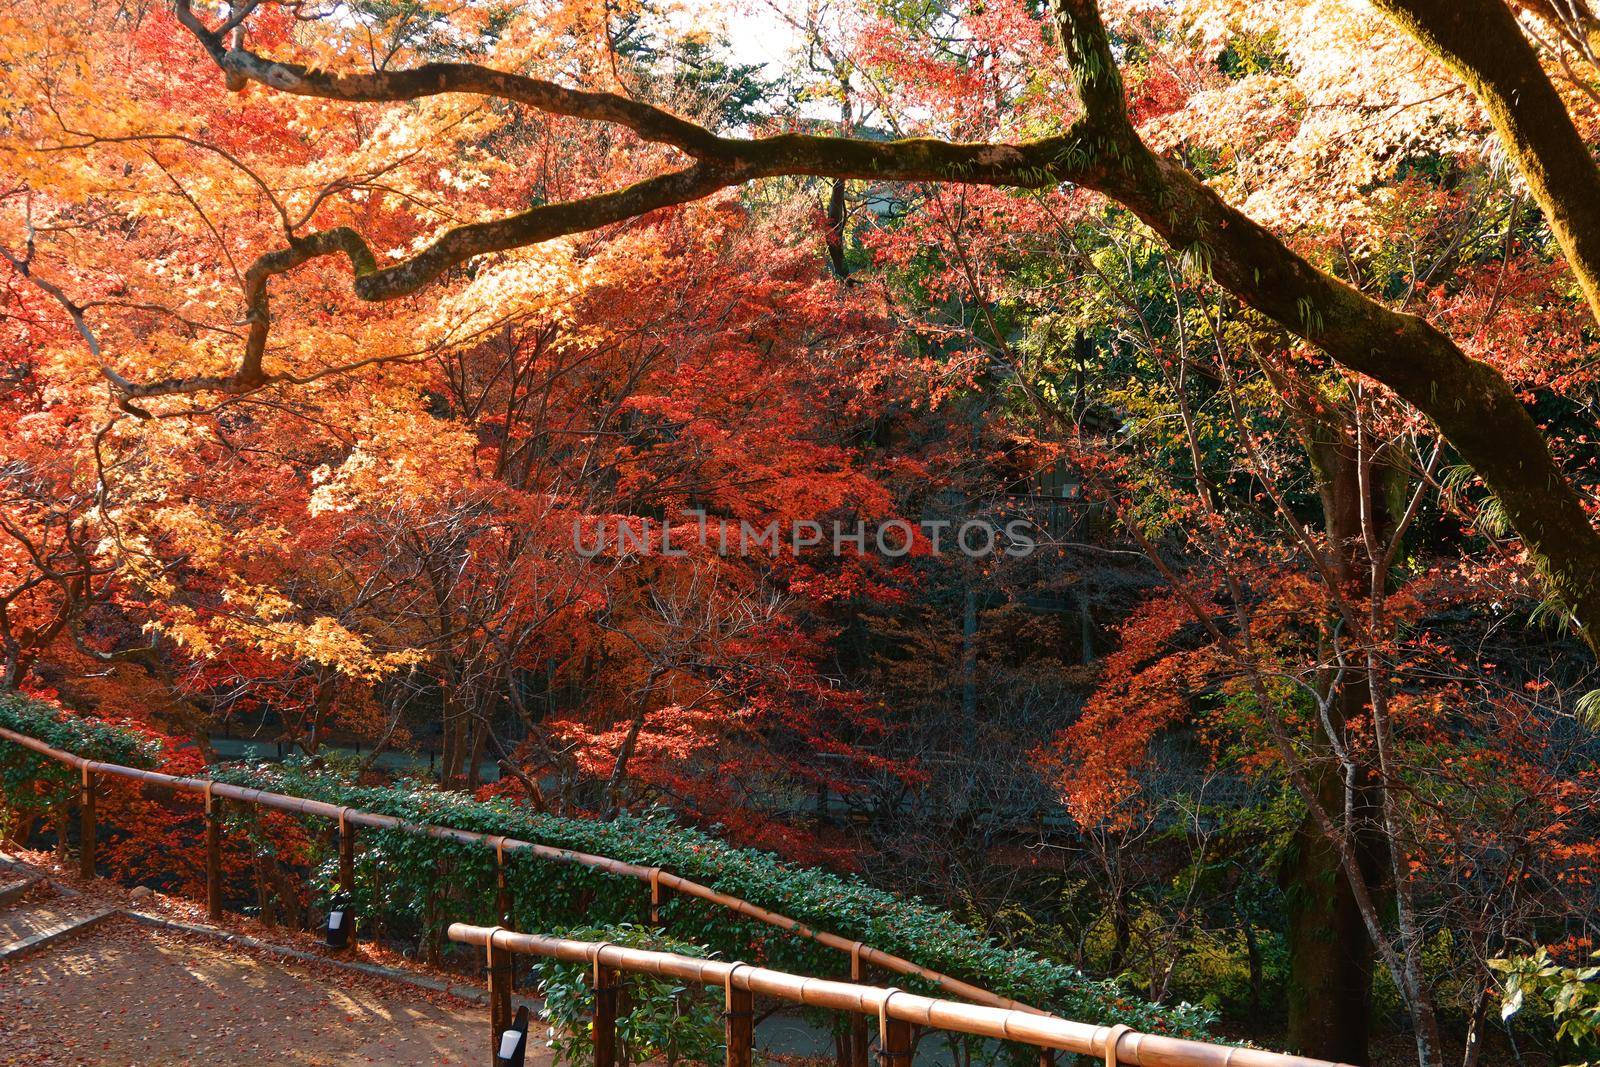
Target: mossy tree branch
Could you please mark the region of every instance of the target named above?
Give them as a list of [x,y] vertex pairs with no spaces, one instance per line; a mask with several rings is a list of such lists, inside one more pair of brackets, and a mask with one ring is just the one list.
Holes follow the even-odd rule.
[[1480,98],[1505,149],[1517,165],[1565,255],[1596,317],[1600,319],[1600,167],[1579,133],[1568,110],[1512,12],[1502,0],[1377,0],[1379,6],[1465,83]]
[[[392,101],[456,91],[494,96],[556,114],[625,126],[645,139],[673,146],[694,161],[686,168],[613,192],[453,229],[411,259],[379,270],[358,237],[319,235],[310,253],[272,253],[262,278],[296,267],[312,254],[345,253],[356,270],[355,292],[365,300],[387,300],[415,291],[452,266],[479,255],[591,229],[761,177],[795,175],[890,181],[941,181],[1035,188],[1070,182],[1102,193],[1133,211],[1171,246],[1200,263],[1231,293],[1347,367],[1382,383],[1427,415],[1497,496],[1555,596],[1568,606],[1591,647],[1600,647],[1600,536],[1589,521],[1584,501],[1554,459],[1542,432],[1499,371],[1466,355],[1452,340],[1420,316],[1397,312],[1317,268],[1178,164],[1152,153],[1130,123],[1115,58],[1095,0],[1051,0],[1051,10],[1084,113],[1065,134],[1012,144],[962,143],[923,138],[884,142],[795,134],[758,138],[726,138],[648,104],[461,63],[427,64],[408,70],[345,74],[272,61],[241,48],[230,48],[180,0],[177,13],[236,87],[253,82],[281,92],[338,101]],[[1474,29],[1494,47],[1509,51],[1521,39],[1512,20],[1508,27]],[[1574,207],[1562,225],[1600,243],[1600,223]],[[258,353],[247,354],[240,385],[265,380]],[[1541,156],[1560,135],[1523,132]],[[1391,6],[1433,7],[1419,0],[1383,0]],[[1587,180],[1575,166],[1572,183]],[[1466,0],[1497,7],[1500,0]],[[1588,207],[1600,214],[1600,195]]]

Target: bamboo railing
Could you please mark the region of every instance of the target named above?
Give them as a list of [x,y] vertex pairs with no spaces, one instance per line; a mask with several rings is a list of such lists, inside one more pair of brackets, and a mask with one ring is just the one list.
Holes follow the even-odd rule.
[[[331,820],[339,827],[341,889],[349,891],[353,884],[355,827],[362,826],[484,846],[494,850],[501,896],[497,909],[503,916],[510,911],[505,873],[505,853],[520,850],[553,862],[577,865],[650,884],[653,921],[667,892],[693,897],[848,954],[852,983],[801,976],[745,965],[456,924],[448,928],[451,940],[484,946],[490,957],[491,1019],[496,1037],[509,1019],[510,981],[504,953],[520,953],[594,964],[598,978],[605,970],[656,974],[725,988],[729,1001],[729,1051],[729,1067],[749,1067],[749,1010],[734,1011],[734,999],[764,995],[797,1004],[852,1013],[850,1063],[865,1067],[867,1017],[879,1019],[880,1060],[888,1067],[910,1067],[911,1025],[1029,1044],[1041,1048],[1104,1057],[1107,1065],[1126,1064],[1136,1067],[1348,1067],[1303,1057],[1224,1046],[1069,1021],[872,947],[816,928],[662,869],[506,837],[405,820],[395,817],[208,779],[179,776],[86,759],[0,726],[0,739],[80,770],[80,874],[95,877],[96,777],[105,774],[204,797],[208,915],[221,918],[221,802],[227,801]],[[971,1003],[932,999],[896,989],[859,985],[865,963],[928,982]]]
[[[862,978],[864,964],[931,983],[943,991],[978,1004],[1042,1015],[1047,1012],[854,940],[817,928],[662,869],[507,837],[407,821],[391,816],[200,778],[185,777],[91,760],[53,747],[33,737],[0,727],[0,738],[80,770],[80,872],[93,878],[95,825],[94,784],[97,775],[121,777],[205,797],[207,865],[207,909],[212,919],[221,918],[220,801],[230,801],[332,820],[339,826],[341,885],[347,892],[353,883],[354,827],[394,830],[494,849],[502,896],[507,892],[504,867],[507,852],[523,851],[553,862],[577,865],[650,884],[652,921],[657,921],[665,893],[674,893],[699,899],[846,954],[852,980]],[[510,910],[504,899],[497,909],[503,916]]]
[[1219,1045],[1140,1032],[1124,1026],[1098,1026],[1025,1011],[929,998],[900,990],[808,977],[747,965],[599,943],[542,936],[457,923],[448,928],[450,940],[485,947],[488,956],[492,1044],[498,1045],[500,1031],[510,1023],[510,987],[504,980],[507,954],[524,954],[591,965],[598,995],[593,1028],[597,1067],[614,1067],[616,990],[622,972],[654,975],[724,989],[727,1067],[750,1067],[753,998],[758,995],[797,1005],[843,1012],[878,1020],[880,1062],[889,1067],[909,1067],[913,1046],[911,1027],[916,1026],[1097,1057],[1110,1067],[1121,1064],[1131,1067],[1349,1067],[1299,1056]]

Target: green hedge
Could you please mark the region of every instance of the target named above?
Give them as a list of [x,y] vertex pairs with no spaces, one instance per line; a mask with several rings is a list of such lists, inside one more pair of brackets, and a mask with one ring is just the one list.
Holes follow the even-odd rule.
[[[512,837],[662,868],[768,909],[1077,1020],[1202,1037],[1214,1014],[1189,1004],[1162,1007],[1026,949],[1004,948],[943,910],[871,887],[855,878],[784,862],[771,853],[736,847],[658,811],[623,815],[611,821],[544,815],[507,799],[481,800],[418,783],[378,786],[358,785],[338,771],[304,760],[278,764],[231,764],[211,768],[216,780],[387,814],[407,820]],[[355,900],[356,914],[380,920],[389,932],[439,944],[443,929],[451,920],[494,924],[494,856],[489,849],[394,831],[363,831]],[[516,928],[538,933],[641,921],[648,907],[649,886],[633,880],[511,852],[508,862]],[[662,920],[675,937],[693,940],[729,958],[820,975],[844,975],[842,954],[691,898],[674,898]],[[151,745],[133,732],[85,719],[0,711],[0,722],[66,749],[109,761],[150,765]],[[336,854],[324,844],[314,877],[330,890],[337,872]],[[907,989],[919,984],[896,976]],[[318,824],[315,839],[326,841]]]
[[[13,693],[0,692],[0,726],[35,738],[55,747],[92,759],[152,770],[161,764],[162,750],[159,740],[133,728],[94,719],[72,715],[50,705]],[[38,814],[75,795],[80,778],[79,772],[64,764],[15,745],[0,743],[0,794],[13,811]]]

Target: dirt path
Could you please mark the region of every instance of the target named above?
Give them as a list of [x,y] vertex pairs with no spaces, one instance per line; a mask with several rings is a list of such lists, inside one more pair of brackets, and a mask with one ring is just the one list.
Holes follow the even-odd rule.
[[0,1063],[19,1064],[163,1065],[189,1063],[332,1065],[384,1064],[402,1067],[479,1063],[487,1059],[487,1012],[479,1005],[319,964],[288,962],[200,937],[158,930],[119,917],[80,937],[0,967]]

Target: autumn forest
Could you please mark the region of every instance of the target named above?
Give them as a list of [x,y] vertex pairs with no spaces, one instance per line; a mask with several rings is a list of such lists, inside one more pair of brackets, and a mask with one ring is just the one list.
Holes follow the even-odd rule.
[[[1571,0],[0,0],[0,726],[80,757],[243,785],[665,868],[1070,1020],[1382,1067],[1557,1067],[1600,1059],[1600,8]],[[220,872],[193,802],[109,785],[77,840],[116,884],[222,900],[253,922],[304,929],[342,905],[369,919],[373,948],[467,974],[448,923],[480,914],[514,929],[838,976],[838,965],[684,907],[677,923],[616,890],[527,868],[525,893],[460,845],[377,836],[359,858],[303,818],[236,812]],[[78,775],[0,738],[0,847],[26,857],[67,849]],[[635,996],[621,1062],[736,1062],[715,1005],[668,990],[659,1034]],[[552,969],[536,982],[556,1062],[585,1063],[600,977],[591,988]],[[919,1064],[1017,1063],[1015,1048],[920,1036]],[[840,1062],[867,1045],[841,1022]]]

